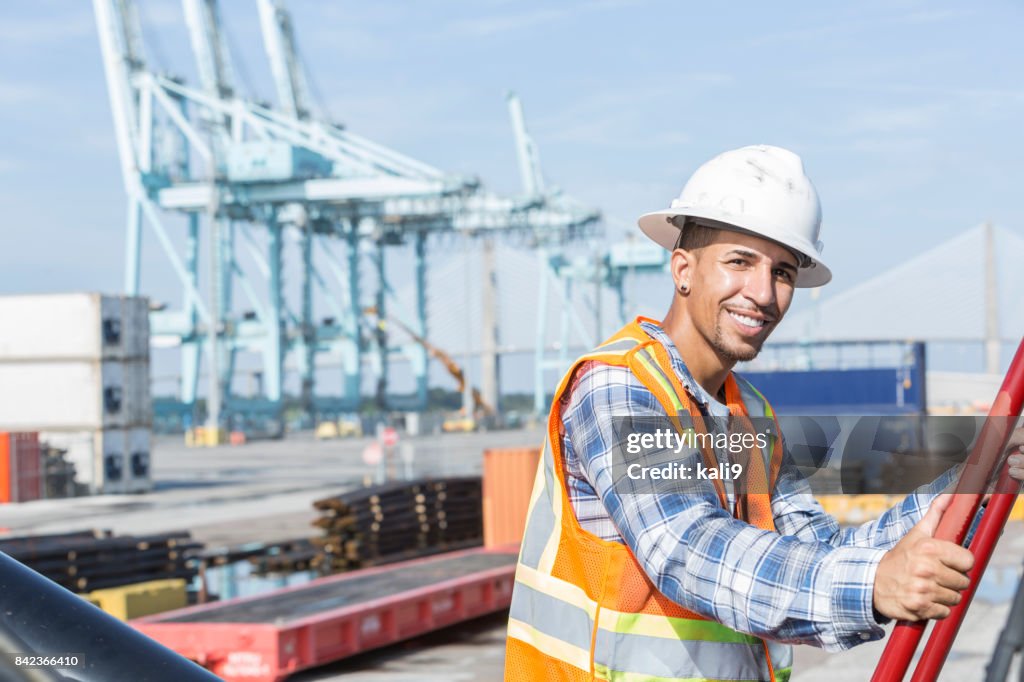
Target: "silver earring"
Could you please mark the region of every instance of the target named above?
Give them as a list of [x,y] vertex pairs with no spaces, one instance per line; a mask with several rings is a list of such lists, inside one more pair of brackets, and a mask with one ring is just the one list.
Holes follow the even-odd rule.
[[688,293],[688,286],[685,284],[681,284],[679,288],[680,293],[684,294]]

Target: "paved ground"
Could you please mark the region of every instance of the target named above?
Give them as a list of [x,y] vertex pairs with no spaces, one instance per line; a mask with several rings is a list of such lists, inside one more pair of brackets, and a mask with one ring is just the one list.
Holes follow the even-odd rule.
[[[360,459],[367,440],[317,442],[303,433],[283,441],[254,443],[238,448],[187,449],[176,439],[160,439],[153,453],[157,491],[144,495],[95,497],[9,505],[0,508],[0,527],[16,532],[51,532],[106,527],[125,534],[187,529],[210,546],[296,537],[311,534],[312,500],[357,484],[375,472]],[[505,615],[496,614],[402,644],[297,675],[294,682],[376,682],[410,680],[497,680],[501,678]],[[1024,522],[1010,522],[940,680],[980,680],[1006,616],[1024,557]],[[541,432],[515,431],[480,434],[456,434],[408,439],[415,451],[414,474],[454,474],[479,473],[483,448],[540,444]],[[839,654],[828,654],[809,647],[797,647],[794,682],[851,682],[869,679],[884,645],[876,642]]]
[[[195,537],[210,545],[291,538],[312,534],[313,500],[360,484],[377,471],[362,462],[362,451],[370,439],[317,441],[304,432],[280,441],[253,442],[244,446],[197,449],[183,447],[180,438],[158,438],[152,455],[156,491],[142,495],[118,495],[42,501],[4,507],[0,512],[0,527],[14,533],[31,532],[42,533],[106,527],[120,533],[142,533],[189,529]],[[405,439],[402,444],[413,448],[413,474],[449,475],[481,473],[484,448],[541,444],[540,431],[497,431],[488,433],[452,434]],[[402,464],[395,462],[396,474],[402,473]]]
[[[309,525],[315,516],[312,500],[358,485],[377,471],[362,462],[362,452],[369,439],[317,441],[307,434],[298,434],[281,441],[254,442],[241,447],[186,449],[178,438],[159,438],[153,451],[156,491],[143,495],[101,496],[0,506],[0,533],[43,533],[99,528],[125,533],[149,533],[185,529],[209,546],[302,537],[318,532]],[[503,656],[503,614],[498,614],[463,626],[303,674],[296,680],[446,680],[499,679]],[[543,440],[541,431],[498,431],[489,433],[451,434],[404,439],[402,444],[413,446],[413,475],[452,475],[481,473],[483,449],[490,447],[537,446]]]

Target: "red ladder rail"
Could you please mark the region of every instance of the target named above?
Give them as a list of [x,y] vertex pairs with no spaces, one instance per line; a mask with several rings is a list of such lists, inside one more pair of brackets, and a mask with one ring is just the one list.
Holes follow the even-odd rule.
[[[935,534],[936,538],[962,544],[980,505],[986,485],[997,469],[1004,466],[1006,445],[1024,406],[1024,339],[1022,339],[956,488],[954,499],[943,515]],[[989,504],[970,548],[975,557],[975,567],[971,573],[971,586],[962,601],[943,622],[953,621],[935,632],[940,636],[931,647],[927,666],[913,677],[913,682],[931,682],[937,676],[978,582],[1008,517],[1015,497],[1012,482],[1004,468],[996,493]],[[897,624],[878,663],[871,682],[902,682],[927,626],[927,621],[902,621]]]

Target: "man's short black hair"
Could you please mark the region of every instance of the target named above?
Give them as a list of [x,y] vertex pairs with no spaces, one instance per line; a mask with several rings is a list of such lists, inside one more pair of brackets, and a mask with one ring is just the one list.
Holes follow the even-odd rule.
[[[674,248],[690,251],[703,248],[715,242],[716,236],[722,229],[703,224],[691,218],[683,216],[678,216],[672,219],[672,223],[681,229]],[[811,261],[808,257],[784,245],[779,244],[791,253],[796,260],[799,267],[807,267]],[[747,231],[740,229],[734,230],[743,233]]]
[[673,221],[681,229],[675,245],[675,249],[682,249],[688,251],[703,248],[711,244],[715,241],[718,230],[714,228],[699,224],[692,220],[683,218],[679,218]]

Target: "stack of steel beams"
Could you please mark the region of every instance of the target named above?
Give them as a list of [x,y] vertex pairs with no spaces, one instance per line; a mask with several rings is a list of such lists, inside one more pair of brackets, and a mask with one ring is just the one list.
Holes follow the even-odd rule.
[[358,489],[316,501],[313,506],[323,513],[313,524],[324,530],[324,536],[311,539],[322,551],[311,564],[328,573],[423,556],[439,552],[478,546],[482,543],[481,477],[451,477],[397,482]]
[[262,575],[270,573],[288,573],[311,570],[317,557],[320,553],[317,547],[307,538],[301,538],[274,543],[267,546],[262,553],[251,555],[248,559],[253,568],[253,574]]
[[0,539],[0,550],[74,593],[163,579],[180,578],[190,580],[198,573],[192,554],[203,546],[191,540],[190,534],[186,531],[143,536],[111,536],[106,533],[93,531],[53,535],[16,537]]

